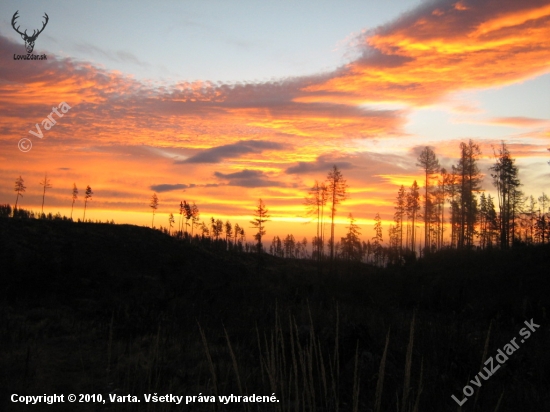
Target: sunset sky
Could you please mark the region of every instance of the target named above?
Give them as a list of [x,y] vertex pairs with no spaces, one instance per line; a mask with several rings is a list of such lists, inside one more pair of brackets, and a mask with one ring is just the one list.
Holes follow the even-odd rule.
[[[150,197],[155,191],[160,199],[155,225],[167,226],[170,211],[178,216],[179,201],[196,202],[205,221],[212,217],[239,223],[248,228],[257,199],[262,197],[273,220],[267,225],[267,244],[275,234],[312,238],[316,227],[305,214],[304,197],[316,179],[322,181],[335,163],[348,181],[350,196],[338,209],[338,235],[343,235],[349,212],[357,219],[365,239],[372,237],[373,218],[378,211],[384,220],[384,241],[394,212],[393,205],[400,184],[410,186],[415,178],[422,187],[422,173],[415,165],[420,149],[431,146],[446,169],[457,163],[459,143],[472,138],[482,149],[481,169],[486,175],[493,160],[493,147],[504,141],[517,161],[525,195],[550,193],[550,0],[504,0],[416,1],[410,0],[266,1],[16,1],[4,0],[0,5],[0,204],[15,202],[14,182],[21,174],[28,188],[19,206],[39,212],[42,200],[41,180],[46,172],[53,187],[47,191],[44,212],[70,214],[73,181],[80,190],[74,217],[82,217],[84,188],[89,184],[95,192],[86,212],[87,218],[151,225]],[[35,42],[34,55],[47,54],[47,60],[14,60],[14,55],[26,55],[24,42],[11,26],[12,15],[18,10],[17,26],[31,34],[42,26],[44,11],[50,20]],[[63,101],[71,108],[50,130],[43,130],[42,121]],[[23,153],[17,146],[22,137],[32,141],[32,150]],[[482,188],[495,194],[489,175]],[[44,138],[31,134],[39,124]],[[247,229],[248,240],[252,240],[253,229]]]

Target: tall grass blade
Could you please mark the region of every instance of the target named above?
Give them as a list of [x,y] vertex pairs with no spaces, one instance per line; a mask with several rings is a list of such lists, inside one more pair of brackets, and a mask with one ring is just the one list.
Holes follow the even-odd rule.
[[416,313],[413,313],[413,315],[410,328],[409,341],[407,349],[405,367],[404,381],[403,390],[403,394],[401,404],[401,412],[405,412],[408,406],[408,400],[410,392],[410,380],[412,361],[412,352],[414,340],[415,320]]
[[413,410],[413,412],[418,412],[420,397],[423,390],[423,360],[422,358],[421,365],[420,376],[418,386],[417,395]]
[[[484,351],[482,357],[480,368],[480,370],[482,369],[486,360],[490,338],[490,337],[493,321],[491,320],[488,330],[486,338],[484,347]],[[474,399],[473,409],[474,411],[478,401],[479,395],[481,388],[478,388],[477,392],[476,390],[476,395]]]
[[500,407],[500,405],[504,395],[504,391],[503,391],[500,396],[496,406],[494,412],[498,412],[498,411]]
[[[237,360],[234,353],[226,328],[223,326],[225,336],[230,355],[231,358],[234,371],[237,381],[239,392],[239,393],[242,397],[244,395],[238,366]],[[248,405],[246,402],[244,405],[245,410],[248,411]]]
[[378,378],[376,388],[375,397],[374,412],[380,412],[381,402],[383,387],[385,367],[388,345],[389,343],[390,331],[389,329],[386,338],[385,346],[383,354],[381,360],[378,373]]
[[360,382],[360,378],[358,372],[358,357],[359,345],[359,341],[357,341],[355,359],[354,373],[353,386],[353,412],[359,412],[359,402]]
[[211,373],[214,390],[215,398],[218,399],[218,387],[217,378],[213,362],[211,356],[206,338],[203,330],[199,322],[197,322],[203,345],[206,355],[208,362],[209,368]]

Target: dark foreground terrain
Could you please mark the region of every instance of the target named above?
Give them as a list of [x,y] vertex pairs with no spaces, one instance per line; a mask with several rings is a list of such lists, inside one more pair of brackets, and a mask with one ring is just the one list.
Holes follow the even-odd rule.
[[[133,226],[0,218],[0,410],[5,411],[363,411],[550,411],[550,246],[518,247],[508,251],[442,252],[403,267],[382,269],[366,265],[338,264],[337,273],[318,274],[315,262],[224,251],[175,239],[157,231]],[[12,394],[24,395],[65,394],[65,403],[26,405],[10,402]],[[276,395],[278,403],[219,402],[218,396]],[[146,402],[144,394],[196,396],[195,401],[188,404]],[[105,403],[67,403],[67,394],[102,394]],[[140,403],[110,403],[108,395],[136,396]],[[499,353],[514,339],[518,347],[504,359]],[[451,395],[464,402],[461,410]],[[538,327],[525,325],[532,320]]]

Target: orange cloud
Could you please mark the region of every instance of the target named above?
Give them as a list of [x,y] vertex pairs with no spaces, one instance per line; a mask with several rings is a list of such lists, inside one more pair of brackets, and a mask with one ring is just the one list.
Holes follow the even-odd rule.
[[462,1],[454,4],[444,1],[430,3],[406,15],[395,22],[367,34],[364,39],[364,57],[349,64],[333,77],[322,83],[309,86],[304,90],[311,95],[302,97],[302,101],[327,101],[348,99],[354,102],[402,102],[414,105],[427,105],[442,99],[451,92],[474,88],[484,88],[505,85],[549,71],[550,27],[550,6],[544,2],[536,0],[518,2],[514,0],[482,0],[476,1]]
[[550,120],[544,119],[540,119],[525,117],[501,117],[497,118],[489,119],[489,123],[501,125],[517,127],[522,128],[531,127],[529,128],[538,127],[550,127]]

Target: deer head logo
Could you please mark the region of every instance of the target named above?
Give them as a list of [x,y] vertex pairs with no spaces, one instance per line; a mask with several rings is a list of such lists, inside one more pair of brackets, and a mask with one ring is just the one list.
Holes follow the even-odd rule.
[[18,17],[18,11],[12,16],[12,26],[16,32],[20,34],[22,38],[25,42],[25,46],[28,54],[32,53],[34,48],[34,44],[39,34],[43,31],[47,24],[49,19],[48,14],[44,13],[45,22],[43,23],[43,27],[39,30],[33,30],[33,34],[31,36],[27,35],[27,30],[24,32],[19,31],[19,26],[15,27],[16,21]]

